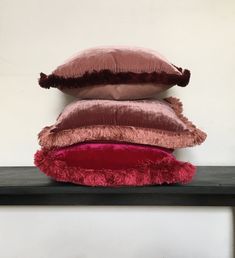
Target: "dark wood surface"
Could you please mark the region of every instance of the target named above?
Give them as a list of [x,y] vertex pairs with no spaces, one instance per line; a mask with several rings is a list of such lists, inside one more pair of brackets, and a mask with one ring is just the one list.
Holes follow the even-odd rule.
[[197,168],[197,173],[194,179],[190,184],[184,185],[169,185],[141,187],[120,187],[116,188],[88,187],[56,182],[47,177],[35,167],[0,167],[0,204],[3,205],[167,205],[196,206],[235,206],[235,167],[210,167],[202,166]]

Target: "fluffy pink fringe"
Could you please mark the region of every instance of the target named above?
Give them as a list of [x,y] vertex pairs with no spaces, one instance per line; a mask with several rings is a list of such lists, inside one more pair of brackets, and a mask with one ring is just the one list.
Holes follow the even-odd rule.
[[179,148],[190,147],[201,143],[205,140],[207,135],[190,122],[182,113],[182,104],[178,98],[170,97],[165,99],[176,113],[179,118],[187,125],[187,130],[180,132],[173,132],[164,130],[160,130],[148,128],[137,128],[129,126],[110,126],[104,125],[90,126],[53,132],[50,131],[51,127],[45,127],[39,134],[39,143],[42,147],[50,149],[68,146],[70,145],[87,141],[98,141],[113,140],[121,142],[128,142],[142,144],[153,145],[168,148]]
[[184,163],[176,160],[173,155],[168,156],[157,162],[146,161],[145,163],[141,164],[136,168],[131,168],[123,170],[115,170],[107,169],[97,170],[78,167],[71,167],[66,164],[66,162],[54,158],[51,151],[41,150],[36,152],[35,157],[35,165],[43,172],[47,175],[58,181],[69,182],[82,185],[93,186],[104,186],[108,187],[123,186],[134,186],[153,185],[181,183],[184,184],[191,181],[195,173],[196,167],[189,163]]

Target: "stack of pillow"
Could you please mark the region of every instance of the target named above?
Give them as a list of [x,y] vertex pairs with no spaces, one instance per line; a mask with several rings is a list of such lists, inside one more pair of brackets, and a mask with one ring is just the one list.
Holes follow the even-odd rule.
[[172,64],[155,51],[141,48],[116,47],[92,48],[81,52],[58,67],[49,76],[41,73],[39,83],[41,87],[46,88],[54,87],[79,99],[70,104],[62,111],[53,125],[43,128],[39,135],[39,143],[42,147],[35,155],[35,165],[43,172],[58,181],[71,182],[77,184],[95,186],[148,185],[180,183],[186,183],[191,181],[195,172],[195,167],[189,163],[176,160],[172,152],[178,148],[190,147],[201,143],[206,139],[206,134],[197,128],[182,114],[182,103],[176,98],[155,99],[157,95],[175,85],[183,87],[188,84],[190,77],[190,72]]

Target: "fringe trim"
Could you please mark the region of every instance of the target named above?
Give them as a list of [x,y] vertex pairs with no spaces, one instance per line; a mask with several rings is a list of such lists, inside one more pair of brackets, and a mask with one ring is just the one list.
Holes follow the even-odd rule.
[[87,72],[80,77],[71,78],[71,77],[67,78],[53,74],[47,75],[43,73],[40,73],[39,84],[42,88],[48,88],[53,87],[61,89],[66,88],[77,88],[95,85],[116,84],[121,84],[150,83],[172,85],[176,85],[184,87],[189,83],[190,77],[190,71],[186,69],[184,70],[181,68],[177,68],[181,73],[181,75],[175,74],[168,74],[165,72],[158,73],[158,72],[147,73],[147,72],[142,73],[126,72],[121,72],[115,73],[111,71],[106,69],[99,71]]
[[180,183],[184,184],[190,182],[195,174],[196,168],[191,163],[177,161],[172,155],[164,157],[162,160],[154,162],[150,161],[140,164],[135,168],[130,168],[121,170],[103,169],[92,169],[77,167],[71,167],[64,161],[55,159],[52,151],[45,151],[41,150],[36,152],[34,163],[42,172],[58,181],[67,182],[71,182],[76,184],[92,186],[103,186],[108,187],[125,186],[135,186],[163,184],[163,183],[170,184]]
[[52,132],[49,130],[53,127],[45,127],[39,134],[39,144],[43,147],[48,149],[68,146],[73,144],[85,142],[90,141],[107,141],[128,142],[132,143],[150,145],[173,149],[179,148],[190,147],[200,144],[205,140],[205,134],[198,129],[192,132],[188,131],[177,132],[164,131],[155,129],[145,128],[139,128],[124,126],[114,126],[98,125],[65,130],[56,132]]
[[175,112],[178,117],[181,121],[187,125],[188,130],[194,134],[194,135],[204,139],[203,142],[206,138],[207,136],[207,134],[199,129],[190,121],[182,114],[183,110],[183,105],[181,101],[177,98],[173,97],[167,97],[169,98],[165,98],[164,101],[168,102],[168,103]]

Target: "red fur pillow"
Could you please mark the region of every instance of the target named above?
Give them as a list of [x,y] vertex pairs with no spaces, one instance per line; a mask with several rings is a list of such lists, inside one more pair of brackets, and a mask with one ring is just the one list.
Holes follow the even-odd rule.
[[52,126],[46,127],[39,133],[39,142],[42,147],[46,148],[50,148],[68,146],[77,143],[88,141],[110,141],[128,142],[140,144],[146,144],[159,146],[167,148],[179,148],[191,146],[202,143],[206,139],[206,134],[198,129],[182,115],[182,104],[176,98],[169,98],[164,101],[156,100],[134,101],[95,100],[85,101],[77,101],[67,106],[57,119],[57,122]]
[[153,96],[160,92],[168,89],[174,85],[185,86],[188,84],[190,77],[190,72],[177,67],[172,64],[165,58],[155,51],[141,48],[115,47],[105,47],[103,48],[96,48],[90,49],[80,52],[72,58],[56,68],[50,75],[41,74],[39,81],[40,86],[45,88],[56,87],[64,92],[77,97],[82,98],[111,99],[141,99]]
[[128,144],[108,143],[84,143],[54,150],[40,150],[35,155],[35,165],[43,172],[49,176],[59,181],[70,182],[77,184],[93,186],[117,186],[128,185],[135,186],[160,184],[185,183],[191,181],[195,171],[195,167],[189,163],[177,161],[171,153],[171,150],[155,147]]

